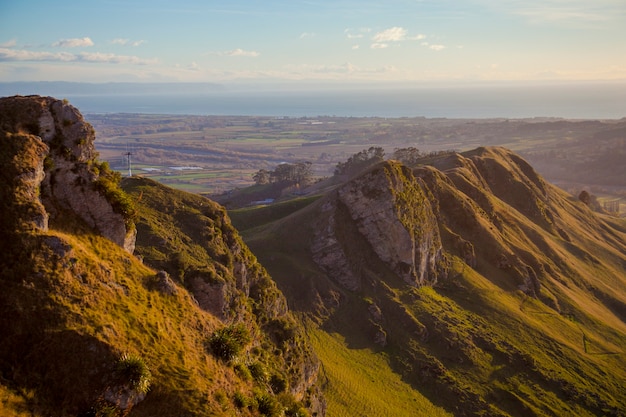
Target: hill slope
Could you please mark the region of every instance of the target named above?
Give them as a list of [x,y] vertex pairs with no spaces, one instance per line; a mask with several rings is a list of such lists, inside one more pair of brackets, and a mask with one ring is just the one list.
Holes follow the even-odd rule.
[[[286,293],[292,308],[304,312],[322,330],[343,340],[344,354],[362,355],[368,349],[373,358],[383,356],[391,369],[432,403],[456,415],[526,416],[573,415],[625,415],[626,395],[623,389],[626,376],[626,226],[622,220],[602,216],[545,181],[520,157],[502,148],[480,148],[470,152],[444,155],[411,168],[394,161],[382,162],[323,196],[279,219],[265,224],[263,219],[272,219],[271,207],[231,212],[234,225],[248,225],[242,232],[247,243]],[[329,412],[342,409],[334,404],[342,400],[329,391]],[[322,363],[335,361],[335,353],[320,349]],[[349,376],[339,374],[337,384]],[[384,408],[372,414],[385,415]]]
[[[67,103],[52,98],[14,97],[0,100],[0,158],[4,169],[0,181],[1,198],[0,285],[0,415],[22,416],[128,416],[283,415],[300,416],[324,414],[324,401],[316,387],[319,363],[288,310],[283,295],[249,251],[221,208],[208,200],[192,195],[163,198],[173,191],[140,179],[130,184],[131,191],[140,190],[137,204],[118,187],[119,176],[95,159],[94,134],[79,112]],[[144,255],[144,262],[132,255],[138,230],[140,243],[148,231],[144,214],[159,216],[147,202],[155,203],[165,216],[173,213],[171,226],[159,222],[163,236],[174,238],[178,220],[191,228],[194,221],[201,221],[204,240],[178,242],[203,255],[194,255],[194,273],[189,269],[158,272],[148,266],[151,257]],[[167,246],[180,269],[186,259],[184,249]],[[153,265],[166,270],[156,259]]]

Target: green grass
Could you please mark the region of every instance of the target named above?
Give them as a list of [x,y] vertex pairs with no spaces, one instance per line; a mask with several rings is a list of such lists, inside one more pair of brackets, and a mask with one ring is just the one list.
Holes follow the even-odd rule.
[[229,216],[233,224],[240,232],[244,232],[249,229],[263,225],[285,217],[307,206],[317,200],[321,196],[312,196],[293,199],[288,201],[271,204],[266,206],[240,209],[229,211]]
[[348,347],[344,337],[336,333],[328,333],[311,325],[308,330],[308,334],[319,357],[324,365],[322,375],[326,378],[324,388],[328,403],[327,415],[335,417],[370,416],[427,416],[432,417],[453,415],[434,405],[430,401],[402,379],[391,367],[384,353],[377,353],[368,348],[358,349]]
[[[312,352],[296,322],[284,309],[285,302],[273,283],[241,240],[220,206],[200,196],[173,190],[148,179],[132,178],[123,180],[138,210],[137,225],[140,235],[137,253],[145,253],[143,262],[65,213],[53,222],[48,232],[16,232],[3,262],[2,291],[0,295],[0,316],[11,319],[0,322],[0,415],[22,417],[24,410],[34,410],[33,415],[75,416],[107,405],[99,400],[107,388],[128,384],[139,392],[147,392],[146,398],[131,410],[129,416],[197,416],[258,415],[258,405],[235,411],[235,393],[252,398],[259,393],[277,402],[279,396],[263,381],[252,380],[234,369],[235,360],[243,364],[258,363],[276,388],[291,383],[307,387],[310,381],[302,382],[304,370],[315,370]],[[196,274],[229,286],[225,320],[243,323],[251,335],[225,361],[211,352],[209,342],[211,335],[225,325],[217,316],[202,309],[184,287],[184,277]],[[160,293],[154,285],[156,271],[147,264],[167,270],[178,285],[175,294]],[[236,283],[235,263],[243,269],[250,298]],[[295,407],[318,391],[313,387],[296,399],[284,397]]]
[[[350,259],[361,272],[364,287],[357,292],[343,291],[319,270],[311,260],[310,245],[316,224],[324,225],[318,204],[310,204],[297,211],[272,211],[270,206],[233,211],[233,223],[244,230],[243,235],[252,249],[290,299],[292,307],[309,313],[322,327],[308,330],[329,379],[325,387],[330,415],[386,415],[370,390],[375,385],[367,367],[371,366],[376,375],[390,373],[403,382],[405,388],[435,407],[444,407],[451,412],[463,408],[470,415],[550,416],[559,415],[592,416],[596,415],[619,416],[626,402],[622,386],[625,379],[626,325],[619,319],[624,291],[623,256],[617,253],[624,244],[623,228],[612,219],[604,224],[556,190],[551,190],[553,214],[562,227],[567,227],[570,241],[565,240],[549,225],[540,226],[501,200],[489,196],[492,209],[500,219],[500,227],[493,226],[485,209],[471,207],[476,223],[464,224],[461,210],[456,205],[440,208],[441,222],[451,221],[457,233],[470,233],[479,259],[475,270],[455,256],[455,243],[445,238],[451,261],[449,275],[434,287],[413,288],[406,285],[375,262],[357,234],[341,235],[343,245],[351,247],[358,259]],[[519,256],[540,274],[540,288],[537,299],[518,290],[519,276],[495,266],[492,257],[505,250]],[[367,306],[376,304],[384,316],[380,325],[386,333],[388,344],[384,348],[374,343],[372,317]],[[591,291],[614,303],[612,309]],[[407,398],[399,394],[399,403],[406,404]],[[410,415],[397,411],[387,415]]]

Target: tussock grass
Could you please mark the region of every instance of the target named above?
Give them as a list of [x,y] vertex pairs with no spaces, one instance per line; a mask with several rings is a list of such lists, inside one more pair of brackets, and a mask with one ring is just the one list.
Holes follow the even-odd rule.
[[391,367],[384,353],[377,353],[368,348],[360,349],[352,349],[347,346],[345,338],[338,333],[329,333],[311,325],[307,330],[316,351],[324,365],[325,388],[328,404],[328,416],[351,417],[356,415],[369,416],[453,416],[442,408],[434,405],[397,374]]
[[308,197],[298,198],[265,206],[239,209],[229,211],[229,216],[234,226],[240,231],[245,231],[251,228],[260,226],[285,217],[307,206],[317,200],[321,196],[312,196]]
[[[325,226],[320,204],[311,204],[282,218],[266,216],[259,208],[246,209],[241,218],[246,241],[289,297],[321,327],[308,330],[325,368],[328,382],[325,387],[330,415],[351,415],[354,409],[365,415],[388,415],[372,397],[368,366],[382,375],[391,372],[431,406],[455,414],[507,416],[599,415],[620,416],[626,406],[623,382],[626,378],[626,345],[624,317],[626,286],[624,274],[626,238],[623,221],[596,215],[560,191],[535,179],[535,185],[546,187],[550,198],[521,199],[504,186],[502,198],[469,183],[462,186],[458,176],[459,189],[444,180],[432,185],[441,187],[430,198],[441,202],[438,214],[450,263],[449,275],[434,287],[410,288],[370,258],[358,234],[345,233],[336,237],[357,257],[348,259],[361,273],[364,285],[356,292],[343,290],[319,270],[311,260],[310,246],[316,225]],[[475,269],[456,256],[458,235],[470,240],[476,252]],[[537,275],[536,294],[526,294],[520,289],[529,266]],[[384,348],[373,342],[376,328],[385,331],[387,344]],[[499,255],[506,254],[515,262],[508,267],[497,264]],[[517,171],[518,188],[524,174],[534,178],[531,172]],[[370,307],[382,313],[382,318],[374,320]],[[403,416],[401,407],[393,412]],[[493,178],[505,177],[506,171]]]

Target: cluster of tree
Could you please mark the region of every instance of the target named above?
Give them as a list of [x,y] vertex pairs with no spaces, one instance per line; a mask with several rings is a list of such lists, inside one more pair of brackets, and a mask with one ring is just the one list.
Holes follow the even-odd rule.
[[409,147],[407,148],[396,148],[392,158],[399,161],[408,166],[417,164],[420,159],[427,156],[414,147]]
[[436,157],[448,155],[456,153],[457,151],[453,149],[443,150],[438,150],[425,153],[421,152],[417,148],[413,147],[409,147],[407,148],[399,148],[395,149],[394,153],[392,158],[399,161],[408,166],[413,166],[419,164],[423,159]]
[[[334,175],[351,175],[360,171],[376,163],[384,160],[385,154],[383,147],[370,147],[369,149],[361,151],[353,155],[345,162],[340,162],[336,165]],[[412,166],[416,165],[425,158],[434,157],[455,153],[457,151],[451,150],[433,151],[425,154],[415,147],[409,147],[407,148],[396,148],[391,158],[399,161],[408,166]]]
[[385,153],[383,147],[370,147],[369,149],[361,151],[353,155],[345,162],[340,162],[336,165],[334,173],[336,175],[349,175],[359,171],[377,162],[384,160]]
[[303,186],[311,183],[313,178],[312,163],[307,161],[292,164],[286,163],[279,164],[274,170],[268,170],[262,169],[255,173],[253,176],[255,183],[260,185],[273,183],[288,182]]

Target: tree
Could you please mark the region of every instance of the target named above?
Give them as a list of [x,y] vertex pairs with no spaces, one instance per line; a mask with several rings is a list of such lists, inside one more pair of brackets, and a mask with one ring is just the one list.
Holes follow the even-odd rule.
[[591,201],[591,196],[587,191],[583,190],[579,195],[578,197],[580,201],[587,205],[590,205]]
[[409,166],[417,164],[420,159],[424,156],[417,148],[413,147],[406,148],[398,148],[394,151],[393,158]]
[[253,178],[256,184],[261,185],[268,184],[270,181],[270,171],[264,170],[266,169],[262,169],[253,175]]
[[361,151],[351,156],[346,162],[342,163],[343,162],[338,163],[335,169],[335,175],[345,175],[354,173],[363,169],[366,167],[383,160],[385,153],[383,147],[370,147],[369,149]]
[[294,180],[299,184],[303,186],[307,185],[312,182],[313,174],[312,163],[308,161],[303,161],[305,162],[300,162],[296,163],[295,168],[295,176]]
[[273,171],[269,171],[262,169],[252,176],[256,183],[257,184],[261,184],[285,182],[296,183],[303,186],[311,183],[313,178],[312,162],[302,161],[294,164],[284,163],[278,165]]

